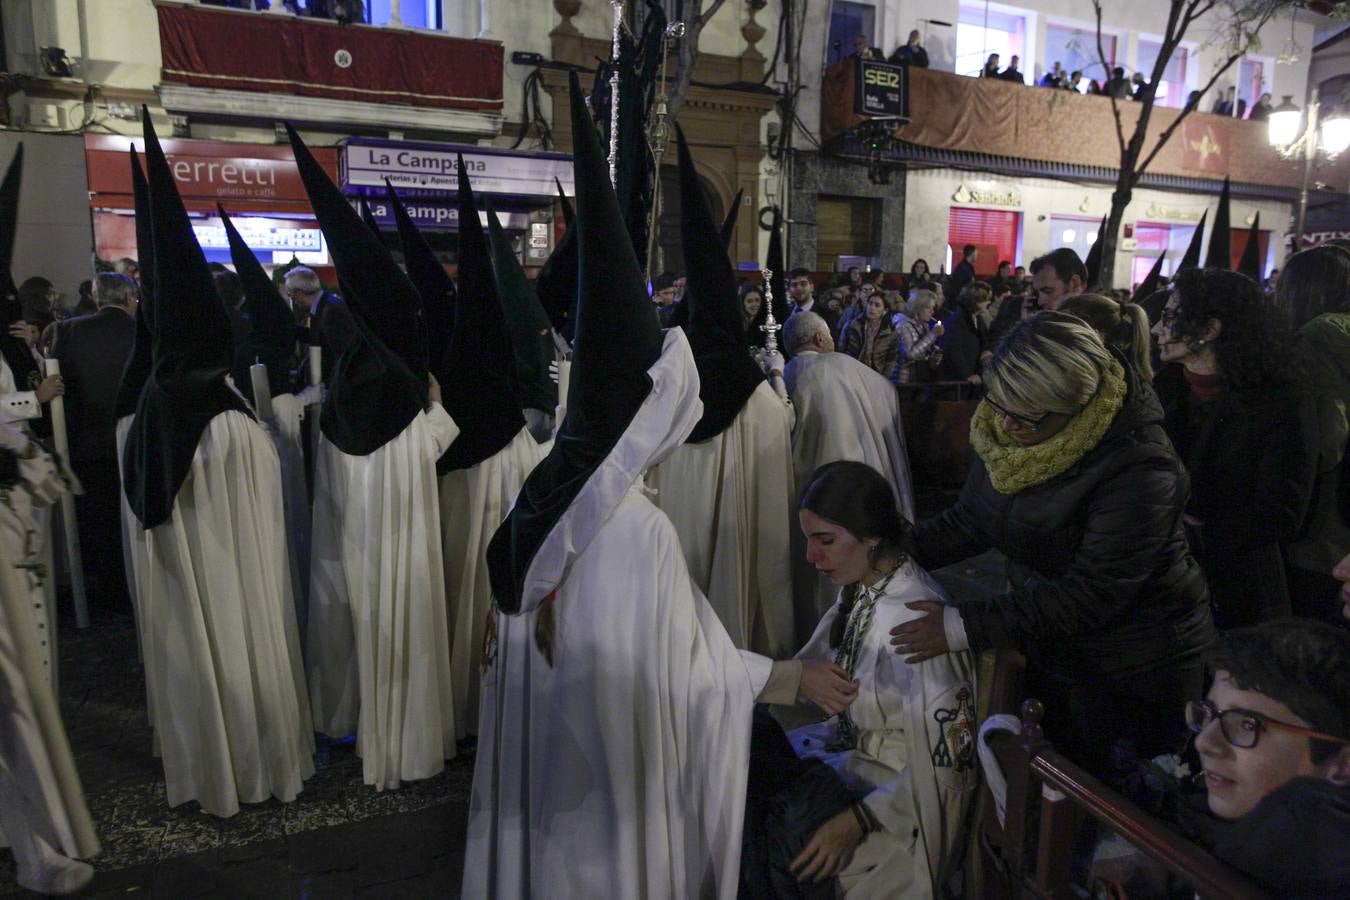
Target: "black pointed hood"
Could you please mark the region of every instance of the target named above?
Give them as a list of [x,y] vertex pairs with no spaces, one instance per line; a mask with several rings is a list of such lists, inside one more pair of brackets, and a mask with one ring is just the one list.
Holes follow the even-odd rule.
[[249,415],[245,402],[225,381],[232,368],[233,350],[229,320],[155,132],[147,109],[143,107],[148,204],[154,266],[151,372],[140,394],[124,450],[124,492],[132,511],[147,530],[168,521],[179,490],[191,466],[201,434],[216,415],[234,410]]
[[734,273],[723,246],[682,131],[677,123],[676,132],[681,195],[681,236],[688,281],[682,302],[688,311],[687,333],[700,375],[700,399],[704,406],[702,418],[686,442],[697,443],[708,440],[728,428],[765,377],[761,369],[747,353]]
[[549,374],[549,367],[555,353],[550,323],[495,212],[488,204],[488,228],[494,276],[512,352],[514,380],[522,406],[552,415],[556,410],[558,399],[557,385]]
[[496,290],[489,251],[469,179],[461,158],[459,169],[459,248],[458,261],[459,293],[454,309],[455,318],[452,338],[443,363],[436,371],[442,386],[443,404],[461,432],[437,463],[440,474],[477,465],[503,449],[525,425],[513,380],[512,357],[501,305]]
[[724,251],[729,251],[730,245],[733,238],[738,218],[738,214],[745,190],[741,188],[737,192],[720,228],[720,238]]
[[1246,245],[1236,271],[1260,284],[1262,271],[1259,235],[1260,215],[1258,211],[1249,232]]
[[450,342],[455,318],[456,286],[416,225],[390,182],[386,178],[386,186],[395,219],[407,273],[421,298],[426,322],[429,364],[434,371],[443,360]]
[[1205,260],[1205,268],[1218,268],[1229,271],[1232,265],[1231,250],[1230,180],[1226,177],[1224,182]]
[[552,328],[570,344],[574,337],[574,310],[576,299],[578,264],[575,213],[558,186],[567,228],[540,270],[535,280],[535,290],[537,298],[549,319]]
[[152,363],[152,326],[154,305],[155,261],[149,211],[148,187],[135,151],[132,147],[129,152],[134,203],[134,214],[140,282],[133,347],[124,368],[114,410],[115,420],[135,413],[142,389],[150,374]]
[[1162,252],[1155,261],[1146,277],[1137,288],[1131,298],[1131,302],[1138,304],[1165,285],[1165,280],[1160,273],[1167,253]]
[[578,295],[574,352],[566,413],[551,450],[528,477],[508,518],[494,535],[486,554],[496,605],[507,614],[521,611],[525,576],[544,541],[592,475],[618,443],[652,389],[648,371],[661,356],[663,336],[646,295],[645,282],[608,175],[608,164],[585,106],[575,72],[569,72],[577,201],[576,231],[579,254]]
[[0,353],[9,367],[19,390],[31,390],[42,377],[25,341],[9,335],[9,326],[23,319],[23,312],[12,270],[12,261],[17,232],[17,222],[23,166],[23,145],[20,143],[0,185],[0,319]]
[[1104,215],[1099,225],[1097,236],[1089,250],[1085,263],[1085,267],[1087,275],[1087,281],[1085,287],[1089,290],[1094,290],[1098,288],[1105,240],[1105,232],[1107,224],[1107,216]]
[[374,235],[380,236],[380,229],[368,202],[365,198],[358,199],[358,211],[362,221]]
[[336,267],[344,301],[358,335],[343,352],[334,367],[321,413],[321,431],[339,450],[350,455],[368,455],[398,436],[428,404],[428,355],[425,323],[420,295],[377,236],[372,233],[322,169],[294,129],[287,125],[296,163]]
[[570,227],[575,219],[575,211],[565,192],[559,179],[555,178],[555,185],[556,185],[565,227]]
[[1208,210],[1206,209],[1197,223],[1187,248],[1175,271],[1179,272],[1191,268],[1199,267],[1202,246]]
[[295,392],[294,368],[298,362],[297,351],[300,333],[292,310],[240,234],[224,209],[218,205],[218,210],[226,231],[232,260],[241,282],[244,295],[244,310],[249,322],[248,331],[235,349],[235,385],[252,401],[253,397],[249,367],[261,361],[267,368],[270,389],[273,396]]

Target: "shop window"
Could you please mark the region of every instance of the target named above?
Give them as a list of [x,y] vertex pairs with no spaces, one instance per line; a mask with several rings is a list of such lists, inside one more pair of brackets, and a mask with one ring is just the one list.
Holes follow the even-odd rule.
[[961,262],[964,245],[973,244],[980,250],[975,263],[976,274],[980,277],[991,277],[997,273],[998,263],[1003,260],[1017,262],[1021,220],[1019,212],[952,207],[949,213],[948,247],[949,259],[953,265]]
[[875,46],[875,28],[876,8],[873,3],[851,2],[841,0],[832,4],[830,15],[829,50],[828,58],[831,64],[847,57],[855,52],[855,39],[861,34],[869,47]]
[[[1184,105],[1190,89],[1188,84],[1189,70],[1189,52],[1186,47],[1179,46],[1174,51],[1165,68],[1155,95],[1155,105],[1176,108],[1180,108]],[[1150,78],[1161,49],[1161,42],[1141,38],[1139,42],[1138,61],[1137,69],[1146,79]]]
[[1026,75],[1032,70],[1027,51],[1027,18],[1016,12],[993,8],[989,3],[975,4],[960,5],[956,34],[956,74],[979,76],[990,53],[998,53],[1000,70],[1006,68],[1013,54],[1021,57],[1019,68]]
[[1049,249],[1053,250],[1062,247],[1074,250],[1080,257],[1085,260],[1093,244],[1097,239],[1101,218],[1069,216],[1051,216],[1051,224]]
[[[1058,61],[1066,73],[1081,72],[1082,76],[1075,88],[1081,93],[1085,92],[1090,78],[1102,83],[1111,76],[1101,62],[1095,28],[1081,28],[1051,24],[1046,26],[1045,49],[1042,61],[1045,72],[1051,71],[1054,62]],[[1109,66],[1114,67],[1116,63],[1117,38],[1113,35],[1103,34],[1101,44]]]

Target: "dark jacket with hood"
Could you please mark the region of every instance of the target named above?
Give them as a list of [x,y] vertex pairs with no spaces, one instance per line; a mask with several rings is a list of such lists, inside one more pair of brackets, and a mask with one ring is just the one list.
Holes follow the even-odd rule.
[[[1059,712],[1081,720],[1082,733],[1099,733],[1106,746],[1113,737],[1109,722],[1092,722],[1093,709],[1051,709],[1052,703],[1074,705],[1075,687],[1130,693],[1130,685],[1151,684],[1159,672],[1192,667],[1198,676],[1200,657],[1214,637],[1204,577],[1187,548],[1181,516],[1190,483],[1162,427],[1163,414],[1155,393],[1126,366],[1127,394],[1123,405],[1099,443],[1060,475],[1007,496],[996,490],[982,460],[976,455],[959,499],[950,509],[917,525],[916,540],[920,563],[932,570],[995,548],[1008,558],[1011,590],[1001,595],[956,600],[972,651],[1014,647],[1027,654],[1031,684],[1037,671],[1054,683],[1037,685],[1049,713]],[[1175,715],[1177,724],[1189,685],[1175,685],[1175,697],[1156,696],[1151,716]]]

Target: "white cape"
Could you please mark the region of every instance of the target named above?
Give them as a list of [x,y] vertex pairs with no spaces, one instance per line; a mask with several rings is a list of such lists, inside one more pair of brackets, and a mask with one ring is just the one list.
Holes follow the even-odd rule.
[[[860,362],[839,352],[798,354],[789,364],[788,383],[797,416],[792,439],[797,490],[803,490],[813,472],[826,463],[841,460],[863,462],[881,473],[891,485],[899,510],[910,522],[914,522],[913,491],[897,391],[893,383]],[[804,544],[799,528],[793,528],[793,553],[798,622],[817,621],[833,603],[838,590],[806,563]]]
[[[969,652],[950,653],[911,666],[890,646],[890,629],[924,615],[904,605],[916,601],[949,602],[941,587],[923,570],[906,561],[878,601],[853,671],[860,693],[849,712],[858,734],[857,749],[837,753],[824,749],[837,737],[836,719],[793,730],[789,736],[799,756],[820,758],[837,771],[848,786],[867,793],[864,801],[884,830],[868,837],[838,879],[850,900],[900,897],[926,900],[943,895],[937,886],[945,880],[948,868],[961,854],[967,815],[976,787],[975,722],[976,691],[972,661]],[[838,602],[823,617],[809,642],[797,658],[835,661],[829,638],[840,609]]]
[[303,779],[313,774],[313,743],[298,633],[291,596],[279,466],[276,450],[263,428],[242,412],[230,411],[214,416],[204,430],[168,521],[145,532],[145,567],[136,571],[148,691],[153,700],[153,724],[164,762],[168,802],[172,807],[196,798],[207,813],[231,817],[242,802],[256,803],[274,797],[287,802],[301,792]]
[[[529,565],[521,615],[497,615],[495,650],[488,655],[464,872],[463,897],[481,898],[566,897],[733,899],[737,892],[752,705],[768,674],[768,664],[754,675],[689,575],[672,525],[641,493],[640,472],[678,447],[701,416],[696,369],[683,331],[669,329],[662,356],[648,372],[655,385],[623,436],[563,514]],[[545,603],[556,621],[551,666],[537,647],[534,628]]]
[[691,577],[710,602],[736,646],[779,659],[789,657],[797,645],[793,618],[790,531],[797,527],[792,510],[795,491],[791,446],[792,412],[766,381],[757,387],[727,430],[700,444],[685,443],[649,473],[649,482],[656,491],[655,502],[675,526]]
[[0,846],[6,836],[20,857],[35,837],[70,857],[89,857],[100,851],[60,715],[50,673],[56,662],[53,654],[51,622],[31,552],[37,509],[52,504],[65,489],[52,458],[35,447],[18,429],[0,426],[0,447],[19,453],[19,482],[4,492],[0,501],[0,831]]
[[455,718],[450,674],[448,628],[435,463],[459,431],[440,403],[433,403],[392,440],[367,456],[347,455],[322,438],[316,462],[307,658],[315,729],[336,738],[356,732],[365,782],[382,790],[437,774],[455,753]]
[[486,548],[513,504],[523,482],[546,452],[527,428],[523,428],[508,445],[488,459],[470,468],[453,471],[440,478],[440,502],[446,589],[450,612],[451,675],[456,715],[456,738],[461,739],[478,732],[482,648],[487,619],[492,610],[492,596],[486,564]]

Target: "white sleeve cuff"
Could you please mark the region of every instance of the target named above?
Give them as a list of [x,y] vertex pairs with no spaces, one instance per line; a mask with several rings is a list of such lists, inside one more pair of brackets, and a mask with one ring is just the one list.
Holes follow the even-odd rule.
[[749,675],[754,696],[758,698],[768,683],[773,669],[774,661],[768,657],[745,650],[740,650],[739,653]]
[[428,422],[436,448],[436,458],[440,458],[459,435],[460,430],[447,411],[440,402],[432,401],[424,413]]
[[11,393],[0,395],[0,422],[9,423],[23,421],[40,417],[42,413],[34,391],[19,391]]
[[958,609],[953,606],[946,606],[943,613],[944,617],[944,629],[949,652],[956,652],[969,650],[969,641],[963,621]]

